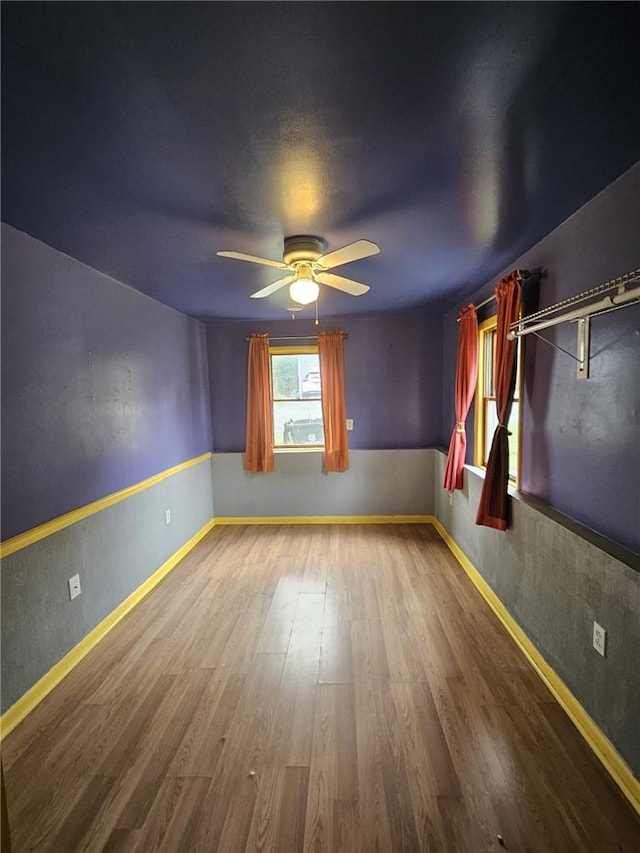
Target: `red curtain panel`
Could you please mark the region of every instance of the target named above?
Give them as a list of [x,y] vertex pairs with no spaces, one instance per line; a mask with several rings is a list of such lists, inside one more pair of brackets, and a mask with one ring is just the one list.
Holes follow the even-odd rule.
[[273,437],[273,424],[271,406],[269,339],[267,334],[251,334],[249,344],[247,391],[246,438],[244,464],[245,471],[269,473],[274,470]]
[[344,357],[343,332],[320,332],[318,336],[318,347],[320,367],[325,449],[324,458],[324,470],[328,472],[340,472],[349,470],[349,456],[346,423],[346,410],[344,386]]
[[463,489],[463,469],[466,453],[466,443],[465,421],[476,389],[478,358],[478,324],[475,306],[471,304],[462,309],[460,313],[455,386],[455,411],[456,423],[451,436],[443,484],[445,489],[451,492]]
[[511,410],[516,374],[517,340],[508,341],[507,336],[510,325],[518,319],[520,310],[521,296],[521,288],[519,282],[519,273],[515,271],[496,285],[497,315],[497,322],[495,364],[496,401],[498,424],[492,442],[476,520],[476,524],[504,531],[508,526],[508,487],[509,469],[508,422]]

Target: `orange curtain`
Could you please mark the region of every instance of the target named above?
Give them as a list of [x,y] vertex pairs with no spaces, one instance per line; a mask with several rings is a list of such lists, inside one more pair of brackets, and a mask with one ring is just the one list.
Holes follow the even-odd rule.
[[346,424],[346,410],[344,388],[344,357],[343,332],[320,332],[318,336],[318,346],[320,366],[325,449],[324,458],[324,470],[328,472],[349,470],[349,457]]
[[273,427],[271,401],[269,339],[267,334],[251,334],[249,345],[247,388],[246,441],[244,463],[245,470],[252,472],[270,472],[274,470],[273,438]]
[[511,411],[516,375],[517,340],[508,340],[507,335],[510,325],[518,319],[521,300],[521,288],[519,282],[519,273],[516,271],[498,283],[495,290],[498,309],[497,322],[495,364],[496,403],[498,423],[492,442],[476,520],[476,524],[486,526],[503,531],[508,528],[508,488],[509,468],[508,423]]
[[478,326],[475,306],[471,304],[462,309],[460,314],[455,387],[455,409],[456,423],[451,437],[444,478],[444,488],[450,492],[463,489],[463,469],[466,453],[466,443],[465,422],[475,391],[477,379],[478,339]]

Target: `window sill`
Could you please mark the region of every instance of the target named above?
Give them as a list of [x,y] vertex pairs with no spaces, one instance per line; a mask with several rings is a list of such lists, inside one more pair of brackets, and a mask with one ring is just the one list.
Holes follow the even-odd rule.
[[[469,469],[481,479],[486,479],[486,467],[479,466],[465,463],[465,468]],[[520,494],[518,482],[510,478],[508,482],[508,492],[512,497]]]
[[280,448],[274,448],[274,454],[279,454],[314,453],[323,453],[325,449],[324,446],[312,446],[308,447],[302,447]]

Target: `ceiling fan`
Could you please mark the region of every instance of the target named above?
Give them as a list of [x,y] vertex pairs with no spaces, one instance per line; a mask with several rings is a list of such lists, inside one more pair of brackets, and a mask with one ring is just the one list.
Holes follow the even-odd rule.
[[251,295],[251,298],[263,298],[290,284],[290,297],[299,305],[307,305],[316,300],[319,294],[319,284],[326,285],[354,296],[359,296],[369,291],[369,286],[335,274],[328,271],[336,267],[376,254],[380,252],[379,246],[368,240],[359,240],[326,254],[327,242],[320,237],[304,235],[284,238],[283,262],[232,251],[218,251],[217,255],[269,266],[282,270],[287,270],[288,274]]

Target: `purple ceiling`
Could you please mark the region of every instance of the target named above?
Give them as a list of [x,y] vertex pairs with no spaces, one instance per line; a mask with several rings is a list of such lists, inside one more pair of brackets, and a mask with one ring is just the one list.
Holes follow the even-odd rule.
[[634,163],[640,157],[640,67],[637,56],[640,3],[296,3],[105,3],[5,3],[2,22],[3,146],[2,219],[58,249],[182,311],[198,317],[285,317],[288,299],[285,290],[265,300],[249,300],[249,294],[279,277],[278,271],[215,256],[221,248],[281,259],[283,236],[302,233],[322,235],[331,249],[363,237],[379,243],[382,254],[336,270],[371,285],[371,292],[357,299],[323,288],[320,308],[324,316],[405,311],[438,302],[443,306],[474,291]]

